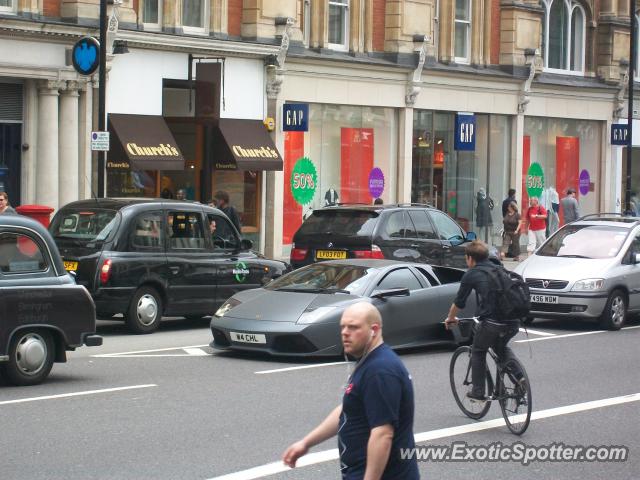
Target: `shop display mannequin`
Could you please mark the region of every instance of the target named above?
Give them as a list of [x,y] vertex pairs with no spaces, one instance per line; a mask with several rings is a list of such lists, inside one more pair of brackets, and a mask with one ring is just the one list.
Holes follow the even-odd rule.
[[476,218],[476,225],[479,229],[479,236],[487,241],[488,239],[488,228],[493,225],[491,214],[494,204],[493,200],[487,194],[484,188],[480,188],[477,193]]
[[559,229],[559,194],[552,185],[544,190],[541,196],[540,202],[547,211],[548,212],[547,223],[547,237]]
[[325,194],[324,198],[325,204],[325,206],[332,206],[337,204],[339,197],[336,191],[332,188],[330,188]]

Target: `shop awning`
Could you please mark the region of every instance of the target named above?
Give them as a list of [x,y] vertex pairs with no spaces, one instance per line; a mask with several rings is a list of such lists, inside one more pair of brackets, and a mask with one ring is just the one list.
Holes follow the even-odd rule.
[[211,149],[214,169],[221,170],[248,170],[259,171],[283,169],[283,161],[262,121],[256,120],[232,119],[220,119],[212,137]]
[[117,169],[128,168],[135,170],[184,170],[184,158],[171,132],[162,116],[122,114],[108,114],[108,127],[110,134],[110,149],[108,155],[107,168]]

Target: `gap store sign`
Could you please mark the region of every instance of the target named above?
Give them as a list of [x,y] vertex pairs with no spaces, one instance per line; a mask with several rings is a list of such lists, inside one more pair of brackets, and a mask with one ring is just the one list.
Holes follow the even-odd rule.
[[454,149],[458,151],[475,151],[476,127],[476,116],[472,113],[468,113],[458,112],[455,117],[455,126]]
[[283,125],[282,127],[283,131],[293,131],[304,132],[308,131],[309,104],[288,103],[283,105]]

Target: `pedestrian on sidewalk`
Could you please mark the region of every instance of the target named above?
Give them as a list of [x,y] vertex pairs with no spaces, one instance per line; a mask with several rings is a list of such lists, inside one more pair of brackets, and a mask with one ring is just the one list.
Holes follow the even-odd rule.
[[508,206],[506,214],[503,219],[503,241],[501,254],[502,258],[512,258],[517,261],[520,255],[520,232],[522,223],[516,202],[511,202]]
[[560,203],[564,219],[564,224],[567,224],[577,220],[580,218],[579,205],[576,196],[576,190],[573,188],[568,188],[566,196],[560,200],[561,204]]
[[11,215],[17,215],[17,214],[16,210],[12,207],[10,206],[8,194],[4,191],[0,191],[0,214]]
[[511,187],[508,191],[508,197],[503,200],[502,205],[502,215],[503,217],[507,214],[508,206],[513,202],[515,202],[517,206],[516,194],[516,190],[512,188]]
[[530,197],[530,205],[526,215],[528,226],[528,240],[527,250],[529,255],[530,255],[543,244],[546,238],[546,225],[547,211],[541,204],[540,206],[538,197]]
[[226,215],[236,228],[241,235],[241,224],[239,216],[236,210],[230,203],[230,198],[228,192],[220,190],[215,193],[214,199],[215,199],[217,208],[221,210]]

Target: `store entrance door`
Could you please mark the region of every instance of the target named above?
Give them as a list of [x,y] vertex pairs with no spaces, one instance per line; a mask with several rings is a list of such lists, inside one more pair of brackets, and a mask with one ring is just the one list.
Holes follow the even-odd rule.
[[20,204],[21,164],[21,136],[22,124],[18,123],[0,123],[0,191],[5,191],[9,197],[9,201],[12,206],[17,206]]

